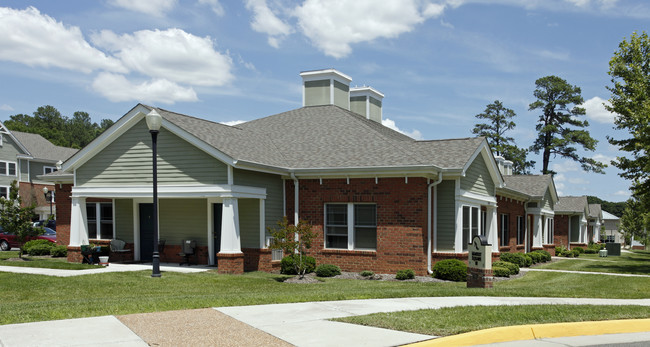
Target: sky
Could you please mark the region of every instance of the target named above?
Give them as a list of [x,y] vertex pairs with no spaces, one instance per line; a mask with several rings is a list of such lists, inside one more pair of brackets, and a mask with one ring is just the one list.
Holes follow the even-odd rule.
[[[608,143],[607,137],[626,138],[626,132],[613,129],[615,116],[602,106],[610,97],[609,61],[621,42],[635,32],[645,31],[650,18],[650,1],[633,0],[238,0],[102,0],[22,1],[0,0],[0,122],[16,114],[32,114],[39,106],[52,105],[68,118],[76,111],[87,111],[95,122],[108,118],[116,121],[139,102],[196,117],[229,124],[255,119],[302,107],[300,71],[334,68],[353,78],[351,86],[371,86],[383,93],[383,124],[420,140],[473,137],[471,130],[487,105],[497,100],[515,111],[517,127],[510,132],[518,146],[526,148],[534,142],[539,111],[530,111],[536,79],[554,74],[581,88],[590,135],[599,141],[596,150],[579,153],[607,163],[624,153]],[[559,195],[593,195],[609,201],[623,201],[630,197],[629,182],[619,177],[620,171],[610,164],[604,175],[582,172],[578,163],[559,157],[551,158],[551,169],[557,172],[555,183]],[[541,154],[531,153],[528,158],[538,163],[533,173],[541,172]]]

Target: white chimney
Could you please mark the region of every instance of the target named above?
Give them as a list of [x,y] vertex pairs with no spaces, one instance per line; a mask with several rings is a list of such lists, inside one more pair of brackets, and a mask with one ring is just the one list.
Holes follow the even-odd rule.
[[350,89],[350,110],[363,116],[367,119],[372,120],[381,124],[382,120],[382,101],[384,97],[382,93],[371,87],[357,87]]
[[303,80],[303,106],[335,105],[350,110],[350,83],[352,78],[334,69],[324,69],[322,70],[306,71],[299,73]]

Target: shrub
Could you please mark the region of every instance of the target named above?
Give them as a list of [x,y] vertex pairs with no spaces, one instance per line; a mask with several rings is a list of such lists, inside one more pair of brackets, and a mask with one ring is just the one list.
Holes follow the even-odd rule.
[[525,259],[525,266],[523,267],[530,267],[533,263],[532,258],[527,254],[523,254],[523,255]]
[[411,279],[415,278],[415,274],[413,270],[411,269],[404,269],[406,270],[401,270],[397,271],[396,275],[396,279],[401,280]]
[[532,263],[532,259],[530,259],[530,263],[528,263],[528,261],[523,253],[509,253],[505,252],[507,253],[501,253],[500,256],[500,260],[503,261],[512,263],[516,264],[520,267],[527,267],[531,265]]
[[[297,259],[298,255],[295,254],[284,257],[281,261],[281,273],[291,275],[297,275],[295,263]],[[306,268],[305,273],[309,273],[313,272],[316,266],[315,264],[316,262],[314,257],[302,255],[303,259]]]
[[36,240],[32,240],[25,243],[22,248],[23,252],[31,256],[48,255],[50,254],[50,250],[55,244],[47,240],[38,239]]
[[366,277],[370,277],[374,276],[374,272],[372,271],[365,270],[360,273],[361,276]]
[[528,256],[532,259],[532,263],[534,264],[542,262],[543,255],[539,254],[541,253],[533,252],[532,252],[525,254]]
[[544,262],[551,261],[552,257],[550,253],[548,251],[544,250],[536,250],[535,253],[538,253],[542,255],[542,262]]
[[459,282],[467,280],[467,265],[463,262],[457,259],[448,259],[437,262],[434,266],[433,271],[434,272],[433,277],[440,279],[454,281]]
[[64,245],[54,245],[50,250],[50,255],[53,257],[66,257],[67,255],[67,247]]
[[571,258],[575,257],[575,256],[573,252],[574,251],[569,250],[565,250],[561,255],[561,256],[569,258]]
[[592,248],[588,248],[584,250],[584,253],[587,254],[595,254],[599,252],[599,250]]
[[340,275],[341,271],[339,267],[335,265],[329,264],[321,264],[316,268],[315,272],[318,277],[332,277],[336,275]]
[[[576,249],[574,249],[571,251],[573,255],[573,257],[577,257],[575,258],[579,257],[579,256],[581,252]],[[578,248],[580,247],[575,247]]]
[[584,253],[584,249],[581,247],[574,247],[573,250],[574,250],[581,254],[582,253]]
[[509,277],[511,274],[510,270],[508,268],[496,266],[493,266],[492,268],[493,276],[498,277]]
[[518,265],[513,263],[502,261],[497,261],[493,263],[493,268],[496,267],[507,268],[510,272],[511,275],[515,275],[519,273],[520,269]]

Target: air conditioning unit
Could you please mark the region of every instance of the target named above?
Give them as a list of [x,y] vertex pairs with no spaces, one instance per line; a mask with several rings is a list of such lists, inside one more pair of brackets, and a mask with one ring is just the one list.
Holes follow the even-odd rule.
[[[278,261],[282,260],[283,256],[283,250],[281,249],[273,249],[272,252],[272,261]],[[275,239],[273,237],[267,236],[266,239],[266,248],[270,248]]]

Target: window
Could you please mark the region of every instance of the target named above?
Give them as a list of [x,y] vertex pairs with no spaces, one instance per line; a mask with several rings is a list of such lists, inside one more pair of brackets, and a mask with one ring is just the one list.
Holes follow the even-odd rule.
[[9,195],[9,187],[5,186],[0,186],[0,196],[5,198],[7,199],[9,198],[8,193]]
[[612,243],[616,242],[615,239],[615,235],[606,235],[606,237],[605,242],[608,243]]
[[8,162],[0,161],[0,175],[16,176],[16,163],[14,162]]
[[57,169],[56,167],[48,166],[44,166],[43,169],[43,174],[48,174],[57,171]]
[[487,236],[486,229],[486,225],[487,211],[485,210],[481,210],[481,235],[483,236]]
[[347,203],[343,204],[325,204],[325,243],[326,248],[341,249],[376,249],[377,231],[377,216],[376,205],[372,204],[360,204]]
[[468,245],[473,237],[478,234],[481,229],[479,218],[480,212],[479,207],[471,206],[463,206],[462,210],[463,216],[462,215],[463,221],[462,231],[463,233],[463,250],[467,252]]
[[525,240],[525,221],[524,216],[517,216],[517,244],[519,245],[524,244]]
[[548,244],[553,244],[554,234],[554,222],[553,218],[545,218],[545,224],[546,222],[545,228],[546,236],[545,243]]
[[113,208],[112,203],[87,203],[86,206],[88,230],[88,235],[89,239],[109,239],[113,238]]
[[507,214],[501,214],[501,222],[500,237],[501,235],[500,242],[500,246],[508,246],[509,244],[509,215]]

